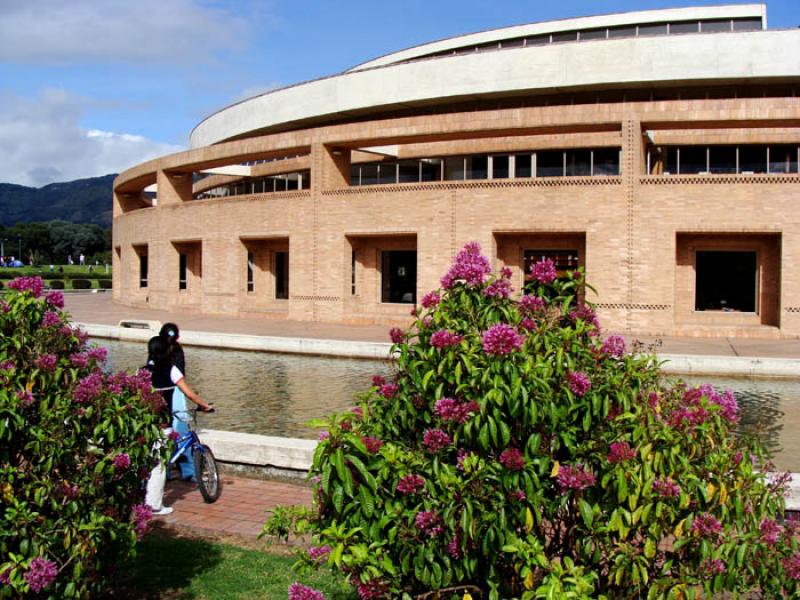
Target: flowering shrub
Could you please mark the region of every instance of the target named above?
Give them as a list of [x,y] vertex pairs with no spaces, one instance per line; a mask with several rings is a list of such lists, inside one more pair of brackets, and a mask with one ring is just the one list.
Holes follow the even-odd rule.
[[156,461],[150,449],[160,432],[158,412],[164,403],[151,389],[149,376],[104,373],[105,349],[88,347],[85,333],[68,325],[61,292],[51,292],[42,298],[43,285],[37,277],[15,279],[7,286],[12,291],[0,304],[0,524],[0,598],[27,597],[71,598],[97,596],[115,565],[130,554],[138,537],[145,531],[152,511],[141,504],[144,496],[141,485]]
[[[490,598],[686,598],[719,593],[757,591],[765,597],[797,597],[800,561],[793,523],[782,524],[784,477],[767,478],[763,454],[757,442],[732,433],[739,417],[735,397],[707,386],[691,387],[664,379],[655,357],[628,351],[622,337],[602,337],[580,273],[559,277],[548,261],[534,265],[527,295],[518,300],[506,296],[508,273],[493,277],[476,243],[461,250],[438,290],[425,296],[414,326],[396,338],[397,374],[390,383],[379,377],[361,398],[360,413],[335,416],[318,424],[328,428],[314,455],[315,510],[305,523],[314,534],[314,546],[330,548],[325,564],[346,573],[362,598],[412,598],[438,589],[446,600],[457,590],[479,589]],[[364,439],[384,441],[377,453],[366,446]],[[299,560],[309,566],[320,563],[303,552]]]

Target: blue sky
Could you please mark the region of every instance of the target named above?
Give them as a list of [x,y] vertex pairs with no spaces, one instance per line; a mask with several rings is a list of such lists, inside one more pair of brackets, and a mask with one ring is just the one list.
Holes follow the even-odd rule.
[[[529,0],[403,0],[391,4],[363,0],[231,0],[0,0],[0,157],[0,181],[39,186],[53,182],[120,171],[146,159],[186,148],[191,129],[208,114],[232,102],[274,88],[335,73],[382,54],[444,37],[522,23],[631,10],[720,4],[719,0],[562,0],[554,3]],[[773,0],[768,3],[769,28],[793,28],[800,25],[799,0]]]

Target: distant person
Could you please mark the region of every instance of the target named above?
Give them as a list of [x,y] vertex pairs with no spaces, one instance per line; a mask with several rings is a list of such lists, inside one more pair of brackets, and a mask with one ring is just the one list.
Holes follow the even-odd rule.
[[49,267],[49,272],[53,273],[55,270],[55,268],[53,264],[50,264]]
[[73,266],[74,262],[71,255],[68,255],[67,260],[67,264],[71,266],[72,264]]
[[58,272],[59,274],[63,274],[64,272],[63,266],[59,266],[58,268]]
[[84,254],[81,253],[79,256],[79,264],[80,266],[84,266],[85,264],[85,258]]
[[88,269],[88,273],[93,273],[93,266],[90,265]]
[[[153,388],[160,392],[165,401],[166,407],[164,418],[164,435],[169,436],[172,430],[169,426],[174,409],[173,402],[173,395],[176,389],[181,391],[204,412],[213,412],[213,408],[201,399],[188,385],[185,381],[184,375],[175,365],[167,343],[162,336],[154,336],[148,342],[148,359],[146,367],[151,374]],[[151,472],[147,485],[145,503],[150,506],[155,516],[171,515],[173,508],[163,506],[163,495],[166,478],[166,470],[164,465],[160,463]]]

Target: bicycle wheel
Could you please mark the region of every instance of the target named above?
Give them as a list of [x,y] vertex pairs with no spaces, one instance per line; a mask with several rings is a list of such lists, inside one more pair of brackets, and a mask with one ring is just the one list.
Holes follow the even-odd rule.
[[218,499],[221,493],[222,486],[222,482],[219,476],[215,459],[211,450],[207,445],[202,445],[193,449],[193,458],[195,470],[195,476],[198,482],[199,489],[206,503],[213,503]]

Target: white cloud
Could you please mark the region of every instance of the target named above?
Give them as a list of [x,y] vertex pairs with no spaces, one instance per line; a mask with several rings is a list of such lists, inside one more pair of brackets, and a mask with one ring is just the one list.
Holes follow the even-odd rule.
[[12,94],[0,94],[0,157],[0,182],[8,182],[37,187],[57,181],[64,181],[119,172],[149,159],[183,150],[181,146],[159,142],[131,133],[84,129],[78,124],[88,101],[57,88],[43,91],[37,98],[26,98]]
[[67,64],[77,61],[100,62],[137,62],[164,64],[194,64],[207,60],[220,50],[245,48],[251,33],[250,21],[233,13],[197,0],[25,0],[21,1],[0,1],[0,61]]

